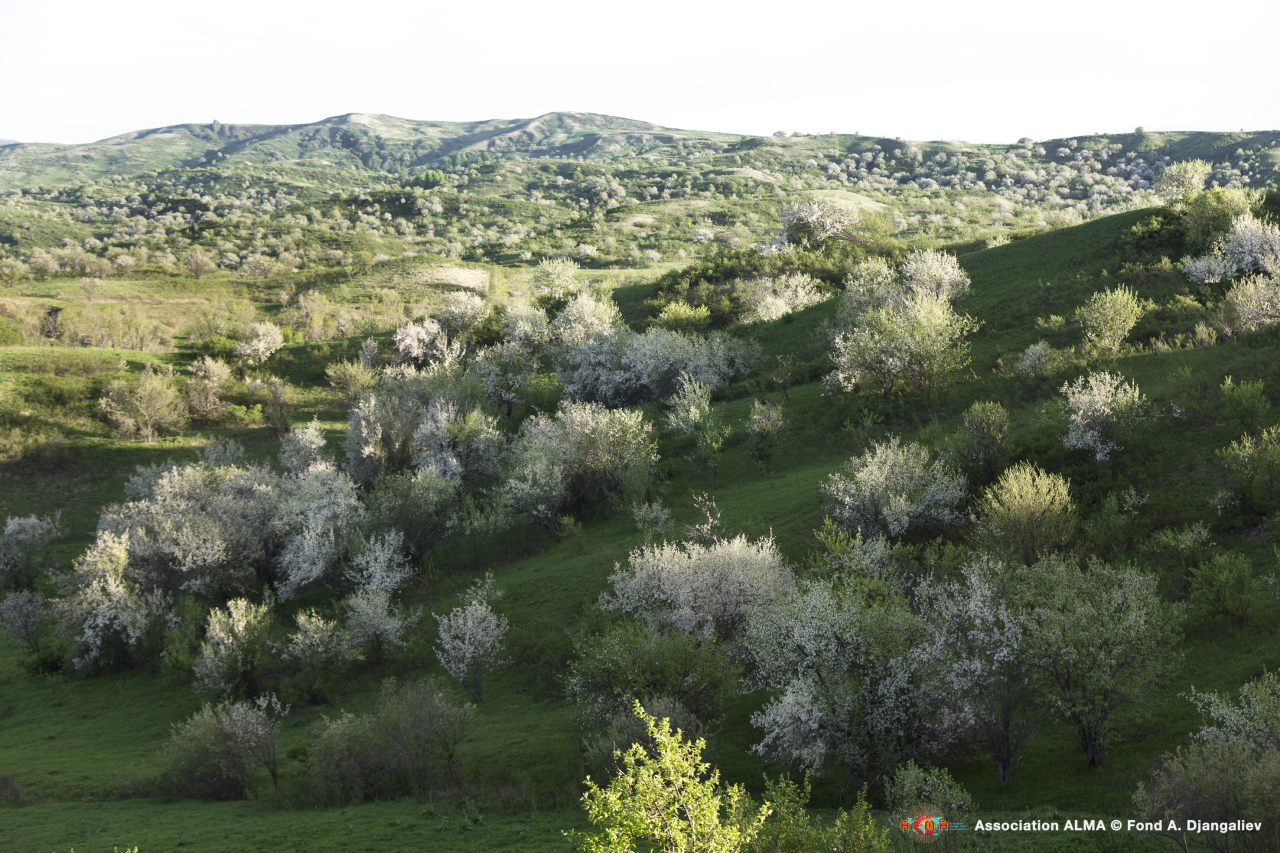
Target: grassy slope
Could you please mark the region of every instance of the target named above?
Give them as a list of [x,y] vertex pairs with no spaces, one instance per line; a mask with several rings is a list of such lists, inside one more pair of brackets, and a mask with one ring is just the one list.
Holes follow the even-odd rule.
[[[1039,383],[1006,379],[989,370],[997,357],[1015,352],[1038,338],[1034,317],[1069,313],[1094,291],[1117,280],[1118,246],[1144,212],[1113,217],[963,257],[975,288],[964,308],[987,324],[975,341],[975,371],[967,381],[932,400],[822,397],[817,383],[791,390],[792,431],[771,481],[762,481],[738,444],[726,454],[718,500],[728,530],[776,537],[783,552],[802,560],[821,517],[818,484],[867,438],[840,429],[864,408],[885,416],[878,429],[938,443],[957,427],[960,414],[974,399],[1000,399],[1012,412],[1015,454],[1067,475],[1087,512],[1108,494],[1130,485],[1151,496],[1133,535],[1200,518],[1217,523],[1216,542],[1252,554],[1259,566],[1269,566],[1274,533],[1265,527],[1237,528],[1212,516],[1206,501],[1218,488],[1209,471],[1213,452],[1239,433],[1209,416],[1162,417],[1156,432],[1128,449],[1119,462],[1103,468],[1061,448],[1057,423],[1041,411],[1063,377]],[[0,728],[5,747],[0,773],[13,773],[40,798],[72,799],[107,790],[132,773],[151,772],[169,724],[186,716],[197,702],[184,686],[136,672],[55,685],[30,678],[6,655],[0,659]],[[1015,788],[1001,793],[987,760],[953,768],[983,807],[1012,813],[1054,807],[1077,817],[1124,814],[1134,780],[1153,757],[1185,740],[1199,720],[1181,695],[1189,688],[1230,690],[1280,661],[1273,611],[1258,626],[1233,631],[1192,621],[1188,627],[1186,666],[1150,701],[1148,715],[1101,769],[1086,771],[1066,731],[1051,729],[1030,747]],[[488,549],[513,628],[524,630],[511,649],[518,658],[592,616],[587,609],[639,537],[628,520],[588,520],[581,544],[507,538]],[[159,850],[172,842],[148,827],[158,820],[171,835],[207,839],[201,846],[219,850],[207,828],[214,814],[235,814],[235,827],[260,834],[252,844],[242,836],[237,849],[275,849],[271,840],[286,824],[294,841],[337,844],[344,812],[329,810],[301,822],[254,805],[128,803],[109,806],[60,803],[5,811],[43,844],[107,849],[108,835],[92,836],[94,826],[116,827],[111,844],[135,843],[118,828],[138,826]],[[531,667],[500,672],[490,683],[467,761],[474,767],[496,767],[505,784],[537,792],[563,791],[579,774],[568,707]],[[1117,367],[1136,379],[1158,408],[1175,398],[1207,401],[1224,374],[1280,382],[1270,340],[1249,340],[1212,348],[1127,356]],[[765,765],[745,751],[755,739],[747,718],[764,700],[758,695],[740,700],[709,754],[728,779],[756,787]],[[834,307],[828,304],[750,331],[770,353],[813,349],[815,333]],[[694,521],[688,496],[706,488],[694,475],[680,473],[665,485],[680,523]],[[499,837],[451,842],[422,822],[414,843],[442,850],[498,847]],[[406,801],[349,810],[372,821],[411,820],[424,806]],[[113,481],[95,495],[100,501],[119,498],[120,467],[163,452],[119,445]],[[437,613],[453,605],[450,592],[468,580],[455,568],[420,600]],[[556,849],[556,829],[581,823],[576,810],[527,824],[549,849]],[[1182,287],[1175,279],[1153,278],[1135,284],[1141,296],[1162,302]],[[366,705],[380,674],[369,674],[351,686],[343,709]],[[290,740],[302,739],[320,711],[297,712],[288,729]],[[400,668],[437,671],[424,644]],[[747,414],[749,399],[720,405],[727,422],[738,424]],[[637,316],[644,286],[618,294]],[[38,481],[10,479],[16,494],[29,495]],[[678,447],[664,443],[663,454],[682,472]],[[489,819],[492,828],[524,825],[515,817]],[[28,511],[46,511],[45,498],[22,500]],[[831,804],[836,791],[823,785],[814,800]],[[1144,260],[1159,260],[1156,246]]]

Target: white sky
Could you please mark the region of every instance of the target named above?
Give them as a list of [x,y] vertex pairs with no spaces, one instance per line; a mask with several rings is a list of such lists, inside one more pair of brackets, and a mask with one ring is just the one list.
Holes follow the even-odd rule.
[[1280,129],[1280,68],[1269,45],[1280,28],[1280,2],[1251,0],[1208,6],[1121,0],[832,3],[712,3],[701,0],[490,2],[335,3],[330,0],[222,0],[216,3],[175,0],[0,0],[0,138],[46,142],[87,142],[129,131],[180,123],[305,123],[350,112],[384,113],[411,119],[460,120],[530,117],[557,110],[598,112],[682,128],[762,135],[778,130],[857,132],[905,138],[1006,142],[1106,131]]

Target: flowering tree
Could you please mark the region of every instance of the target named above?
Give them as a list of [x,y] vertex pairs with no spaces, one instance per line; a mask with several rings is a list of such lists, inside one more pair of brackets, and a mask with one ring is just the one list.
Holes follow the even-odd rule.
[[293,474],[301,474],[317,464],[327,464],[323,451],[327,443],[317,417],[308,426],[286,433],[281,439],[279,458],[286,470]]
[[783,236],[788,244],[821,252],[834,243],[836,239],[847,235],[856,227],[859,217],[858,209],[848,204],[827,198],[819,198],[785,209],[782,213]]
[[284,345],[283,335],[279,327],[271,323],[254,323],[249,329],[234,351],[234,355],[245,360],[250,365],[262,364]]
[[754,815],[746,814],[746,791],[737,785],[721,790],[718,773],[700,759],[706,741],[686,742],[665,720],[659,721],[646,713],[638,700],[633,709],[645,725],[654,748],[652,756],[639,742],[617,756],[623,761],[618,775],[602,790],[588,776],[583,801],[591,822],[602,829],[599,834],[567,833],[584,853],[630,853],[638,840],[663,853],[738,853],[755,838],[769,813],[768,804],[762,805]]
[[179,429],[186,423],[187,407],[174,384],[172,370],[156,370],[148,364],[135,382],[116,380],[107,387],[105,396],[99,400],[99,407],[113,424],[119,437],[127,439],[137,435],[148,443],[153,443],[160,429]]
[[715,539],[709,544],[664,542],[632,551],[626,570],[616,564],[610,579],[614,593],[601,595],[601,607],[633,613],[651,624],[695,634],[704,639],[727,639],[740,631],[752,607],[769,605],[794,587],[794,574],[770,537],[751,542],[741,535],[732,539]]
[[876,444],[863,455],[851,458],[845,467],[845,473],[832,473],[822,488],[830,517],[846,531],[862,530],[868,537],[873,532],[886,534],[895,541],[913,527],[944,526],[960,523],[963,519],[955,508],[965,497],[967,486],[964,477],[941,460],[930,461],[929,451],[921,445],[913,443],[901,444],[896,436]]
[[901,383],[913,384],[926,389],[938,388],[969,362],[966,338],[978,329],[979,324],[968,316],[956,314],[948,301],[926,293],[919,293],[907,297],[899,303],[882,304],[869,309],[836,335],[831,356],[836,368],[827,383],[846,391],[855,390],[865,378],[878,384],[886,397]]
[[742,323],[764,322],[776,320],[791,313],[820,303],[827,298],[820,288],[817,280],[803,273],[771,278],[758,278],[734,283],[734,287],[738,301],[746,307],[737,320]]
[[397,364],[408,362],[419,365],[440,359],[448,348],[448,337],[435,319],[425,318],[417,323],[411,323],[398,329],[393,336]]
[[1255,331],[1272,325],[1280,321],[1280,278],[1256,276],[1245,277],[1231,286],[1225,296],[1224,301],[1232,328],[1236,330]]
[[61,511],[51,516],[41,517],[34,516],[6,518],[3,534],[0,538],[0,590],[7,587],[19,590],[32,590],[40,574],[52,566],[52,550],[62,539]]
[[752,750],[801,771],[817,773],[832,764],[842,767],[848,775],[865,782],[876,782],[880,773],[909,759],[925,762],[947,753],[959,740],[963,721],[949,717],[940,668],[913,653],[926,639],[924,624],[898,601],[873,606],[856,595],[818,581],[805,586],[770,607],[753,610],[745,632],[745,644],[751,658],[756,686],[771,690],[774,696],[751,720],[764,737]]
[[673,432],[693,438],[695,445],[695,452],[685,457],[692,467],[704,477],[714,490],[718,488],[717,475],[723,444],[730,431],[729,425],[721,424],[711,405],[711,389],[686,374],[679,390],[668,399],[667,425]]
[[1099,371],[1065,384],[1060,390],[1066,397],[1066,408],[1069,420],[1068,431],[1062,442],[1067,448],[1091,451],[1098,462],[1108,459],[1119,447],[1117,442],[1123,433],[1136,427],[1148,419],[1148,402],[1135,383],[1127,382],[1123,376]]
[[929,640],[914,652],[924,661],[938,664],[949,689],[954,714],[977,732],[994,758],[1002,787],[1011,786],[1018,771],[1026,742],[1037,733],[1037,717],[1041,707],[1035,692],[1034,648],[1025,634],[1024,614],[1030,603],[1021,599],[1017,571],[988,556],[966,565],[960,582],[942,583],[930,577],[915,593],[921,615],[928,627]]
[[272,600],[268,597],[267,601],[258,606],[241,597],[228,602],[226,609],[214,608],[209,612],[205,638],[193,663],[196,691],[217,696],[229,695],[242,697],[253,693],[253,673],[267,653],[267,636],[272,624],[271,611]]
[[267,694],[252,701],[225,701],[217,705],[207,704],[183,723],[174,725],[171,739],[165,754],[165,776],[169,789],[193,797],[228,800],[248,798],[256,773],[265,766],[277,786],[280,751],[280,721],[290,710],[272,694]]
[[956,256],[945,252],[926,250],[917,250],[907,255],[898,268],[901,290],[904,295],[925,294],[950,302],[958,301],[969,295],[970,279],[960,266]]
[[209,356],[205,356],[195,361],[188,369],[197,377],[189,383],[187,388],[188,402],[193,415],[204,420],[212,419],[226,408],[218,396],[231,378],[231,370],[230,366]]
[[38,652],[41,645],[43,624],[48,614],[48,603],[43,595],[34,592],[19,590],[10,593],[0,600],[0,630],[12,646],[24,652]]
[[455,292],[445,295],[445,307],[441,310],[439,319],[454,337],[467,337],[487,318],[490,309],[485,300],[476,294],[465,292]]
[[757,464],[763,476],[771,476],[772,463],[777,445],[787,428],[787,421],[780,404],[776,405],[766,399],[755,399],[746,424],[746,439],[748,447],[748,453]]
[[577,289],[574,277],[579,265],[566,259],[549,259],[541,262],[531,275],[530,284],[536,298],[540,303],[549,304],[562,301],[570,297]]
[[1222,253],[1239,268],[1245,272],[1261,272],[1280,277],[1280,226],[1264,223],[1249,213],[1234,219],[1222,243]]
[[344,600],[347,626],[354,640],[368,651],[374,661],[381,661],[388,647],[403,647],[407,641],[405,635],[417,621],[420,613],[406,613],[391,603],[391,592],[386,588],[365,587]]
[[495,346],[485,348],[478,355],[472,367],[482,383],[487,398],[496,405],[506,407],[506,417],[511,417],[514,406],[524,401],[526,392],[533,384],[537,376],[537,363],[532,353],[520,344],[513,341],[507,341]]
[[459,681],[477,703],[481,701],[485,677],[499,662],[503,638],[508,628],[508,620],[493,611],[490,601],[501,596],[494,588],[492,576],[486,572],[484,580],[472,586],[464,595],[464,605],[456,608],[445,616],[436,616],[439,627],[439,643],[436,647],[437,657],[448,673]]

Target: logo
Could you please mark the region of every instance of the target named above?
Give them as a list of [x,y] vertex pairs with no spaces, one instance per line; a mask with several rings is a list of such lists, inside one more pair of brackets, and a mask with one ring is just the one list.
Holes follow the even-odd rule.
[[901,831],[917,843],[929,844],[937,841],[948,832],[963,831],[969,829],[965,825],[948,821],[937,806],[929,804],[916,804],[910,808],[900,824]]

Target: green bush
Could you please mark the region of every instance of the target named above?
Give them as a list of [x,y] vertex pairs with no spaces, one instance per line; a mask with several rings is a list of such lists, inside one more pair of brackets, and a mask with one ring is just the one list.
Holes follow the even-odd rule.
[[1280,787],[1280,751],[1270,749],[1260,752],[1237,740],[1210,740],[1165,754],[1146,779],[1139,783],[1132,800],[1135,818],[1146,821],[1167,821],[1175,818],[1183,827],[1187,817],[1214,822],[1250,821],[1260,823],[1263,829],[1258,832],[1205,832],[1193,834],[1180,831],[1167,831],[1162,833],[1176,849],[1264,851],[1280,851],[1280,797],[1275,796]]
[[1076,510],[1070,495],[1069,481],[1056,474],[1046,473],[1031,463],[1023,462],[1005,471],[994,485],[987,488],[977,502],[977,521],[972,533],[975,545],[1022,560],[1028,567],[1054,550],[1065,548],[1074,534],[1077,523]]
[[170,742],[164,756],[164,768],[161,779],[164,789],[179,796],[204,799],[231,800],[248,798],[259,767],[265,767],[274,781],[278,782],[279,738],[279,719],[289,710],[277,702],[274,696],[264,696],[252,702],[223,702],[216,705],[206,704],[182,724],[174,724]]
[[578,702],[591,726],[607,726],[618,713],[626,712],[633,700],[666,695],[678,702],[691,716],[704,723],[714,720],[738,693],[741,669],[729,662],[721,648],[712,643],[699,643],[694,637],[681,633],[663,634],[641,622],[627,621],[598,636],[585,640],[580,644],[578,657],[571,666],[566,681],[569,696]]
[[474,706],[456,702],[443,681],[434,679],[402,684],[393,679],[384,682],[376,709],[372,713],[359,715],[345,714],[329,723],[307,751],[308,772],[319,789],[345,802],[380,796],[420,795],[455,774],[459,761],[459,748],[466,736],[474,714]]
[[1257,431],[1269,411],[1269,403],[1265,396],[1262,381],[1234,383],[1231,376],[1226,376],[1221,388],[1224,400],[1224,413],[1227,418],[1239,422],[1244,429],[1250,432]]
[[1218,239],[1227,233],[1235,217],[1258,212],[1264,197],[1261,191],[1241,189],[1213,189],[1196,195],[1189,199],[1183,217],[1188,252],[1196,254],[1209,250]]
[[1223,616],[1236,623],[1248,623],[1251,619],[1261,590],[1259,580],[1254,577],[1252,565],[1248,557],[1233,553],[1222,553],[1205,563],[1189,569],[1190,599],[1193,606],[1210,614]]

